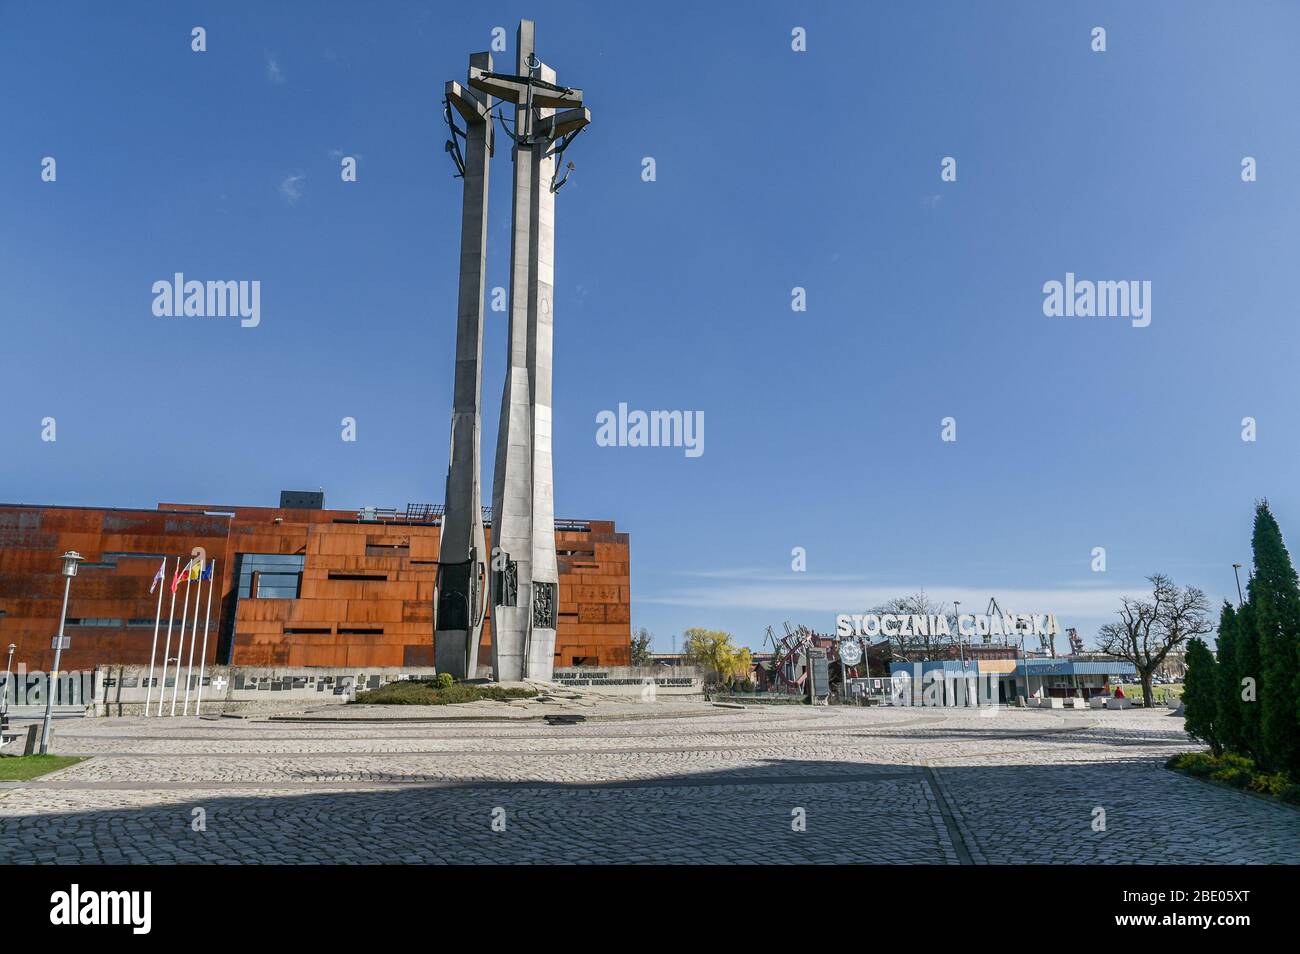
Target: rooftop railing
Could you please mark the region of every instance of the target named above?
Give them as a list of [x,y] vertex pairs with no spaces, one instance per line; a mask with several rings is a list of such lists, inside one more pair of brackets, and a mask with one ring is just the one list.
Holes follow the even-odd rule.
[[[440,525],[445,515],[445,505],[408,503],[404,509],[390,508],[362,508],[357,511],[356,521],[366,523],[383,523]],[[590,521],[564,518],[555,518],[554,527],[556,531],[589,531],[591,527]],[[485,505],[482,509],[482,518],[485,526],[492,526],[492,508]]]

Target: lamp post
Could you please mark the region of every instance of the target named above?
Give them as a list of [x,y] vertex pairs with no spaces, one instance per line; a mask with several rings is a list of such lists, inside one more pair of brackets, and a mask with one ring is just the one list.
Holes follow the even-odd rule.
[[1234,563],[1233,566],[1239,597],[1239,608],[1244,604],[1244,600],[1242,596],[1242,592],[1240,584],[1239,571],[1242,567],[1242,564]]
[[960,600],[953,600],[955,624],[957,631],[957,637],[959,648],[959,657],[964,665],[964,645],[962,635],[960,628]]
[[84,559],[79,553],[70,550],[61,556],[62,566],[61,571],[65,578],[65,590],[60,619],[58,635],[55,641],[55,652],[52,670],[47,681],[47,695],[40,747],[41,755],[47,754],[48,744],[51,725],[53,701],[57,685],[57,679],[64,639],[64,633],[71,580],[77,573],[78,564]]
[[1024,670],[1025,688],[1025,696],[1026,706],[1028,706],[1030,697],[1030,689],[1028,659],[1027,651],[1025,647],[1025,635],[1022,631],[1020,648],[1021,662]]
[[0,725],[7,728],[8,722],[9,696],[12,677],[12,660],[17,647],[15,643],[10,643],[7,648],[8,652],[6,665],[3,695],[0,695]]

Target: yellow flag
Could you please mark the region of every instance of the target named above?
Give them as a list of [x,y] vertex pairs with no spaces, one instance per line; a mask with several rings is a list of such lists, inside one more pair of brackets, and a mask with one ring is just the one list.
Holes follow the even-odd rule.
[[195,581],[200,579],[202,568],[201,562],[198,558],[194,558],[191,562],[191,564],[188,577],[189,581]]

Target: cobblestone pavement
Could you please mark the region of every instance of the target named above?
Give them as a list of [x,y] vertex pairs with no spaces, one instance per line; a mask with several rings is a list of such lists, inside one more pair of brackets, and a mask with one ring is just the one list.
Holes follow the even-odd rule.
[[1300,863],[1300,812],[1169,772],[1161,766],[1168,756],[1189,747],[1179,717],[1155,711],[1096,712],[999,710],[991,717],[970,710],[756,707],[696,717],[551,726],[537,723],[332,724],[182,719],[100,719],[59,724],[54,751],[94,758],[31,783],[0,783],[0,863],[66,862],[349,863],[406,862],[501,863],[748,862],[963,863]]

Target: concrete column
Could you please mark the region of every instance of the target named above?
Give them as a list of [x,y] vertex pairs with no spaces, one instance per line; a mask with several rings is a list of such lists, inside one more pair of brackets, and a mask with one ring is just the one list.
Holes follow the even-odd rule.
[[[503,391],[493,483],[493,551],[492,558],[493,604],[493,668],[497,681],[520,680],[526,676],[524,658],[530,615],[533,549],[532,528],[532,416],[530,402],[532,387],[529,366],[530,298],[534,203],[532,198],[536,152],[532,147],[515,146],[512,151],[514,161],[509,319],[507,368]],[[521,21],[517,35],[517,75],[528,76],[528,62],[534,53],[534,29],[531,21]],[[532,125],[526,103],[515,105],[515,134],[525,135]]]
[[[552,377],[553,361],[555,195],[550,189],[556,158],[547,155],[549,142],[532,146],[530,196],[532,204],[530,240],[528,363],[530,371],[532,479],[531,585],[525,667],[526,678],[548,681],[552,678],[558,609],[558,571],[555,540],[552,453]],[[538,77],[547,83],[556,83],[556,72],[542,63]],[[538,120],[554,114],[554,109],[536,109]]]
[[[445,494],[445,510],[440,539],[438,583],[435,592],[435,663],[437,670],[461,678],[474,678],[487,603],[487,558],[482,512],[480,461],[482,352],[490,158],[492,153],[491,96],[448,83],[448,99],[466,127],[451,447]],[[472,53],[469,66],[492,70],[491,54]]]
[[499,680],[552,678],[558,605],[558,563],[555,550],[552,453],[552,372],[555,196],[552,190],[556,156],[591,119],[582,102],[582,90],[557,85],[555,72],[536,59],[533,22],[523,20],[517,34],[517,74],[512,76],[471,71],[471,86],[516,104],[511,256],[509,345],[493,483],[492,623],[494,672]]

